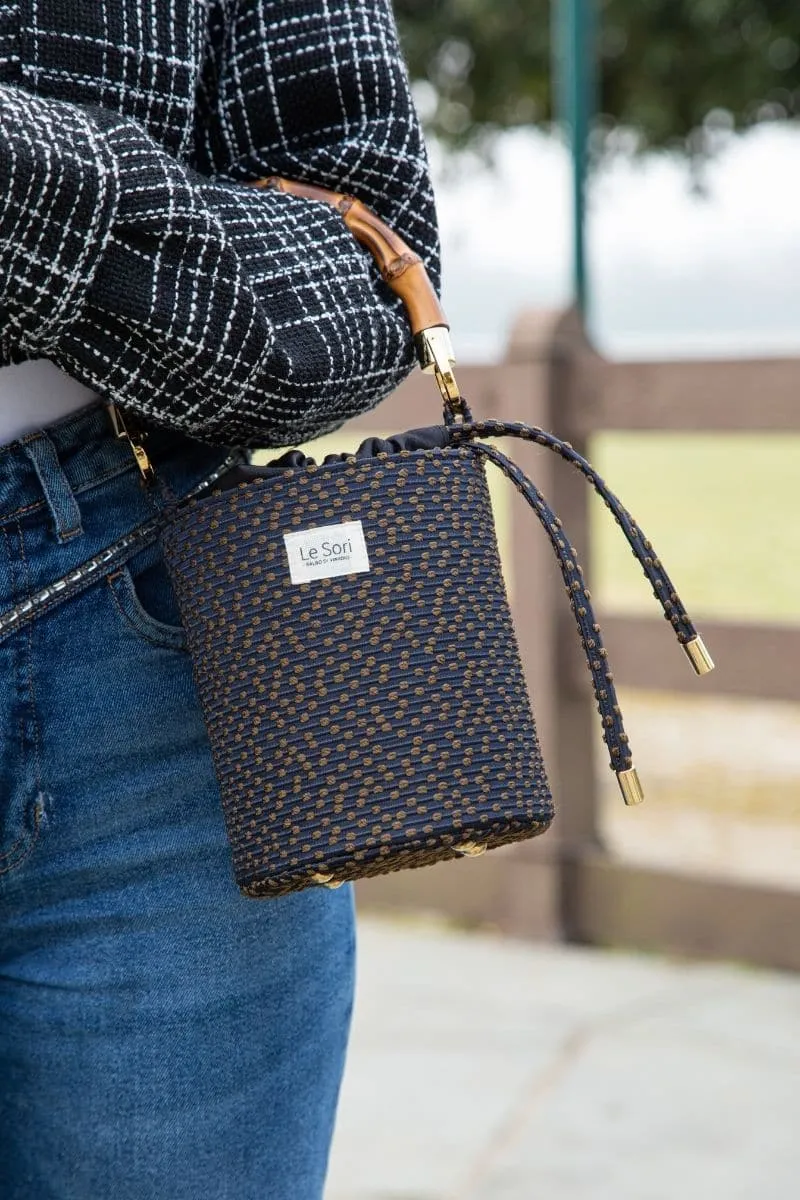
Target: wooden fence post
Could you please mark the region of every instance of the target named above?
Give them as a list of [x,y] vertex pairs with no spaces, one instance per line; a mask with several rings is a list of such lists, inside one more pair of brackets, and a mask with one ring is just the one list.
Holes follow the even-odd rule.
[[[564,865],[599,846],[597,811],[598,802],[594,750],[597,740],[597,720],[578,633],[552,550],[540,528],[533,528],[529,508],[516,505],[513,538],[514,615],[557,809],[556,823],[543,842],[520,846],[515,853],[522,863],[549,865],[552,907],[551,928],[568,937],[574,930],[573,907],[565,882]],[[527,396],[508,396],[508,419],[524,420],[557,433],[585,454],[580,417],[602,383],[603,362],[588,345],[578,313],[571,310],[555,313],[525,312],[513,326],[507,357],[508,363],[529,362],[533,375]],[[549,452],[515,442],[512,455],[540,487],[559,516],[585,570],[589,570],[588,486],[582,476]],[[516,902],[512,925],[521,932],[535,932],[531,914],[521,913]]]

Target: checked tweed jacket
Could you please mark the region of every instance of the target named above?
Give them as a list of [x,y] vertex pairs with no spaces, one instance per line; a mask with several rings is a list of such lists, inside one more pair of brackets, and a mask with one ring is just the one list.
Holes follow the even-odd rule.
[[373,208],[419,252],[438,281],[438,243],[427,161],[387,0],[0,0],[0,363],[47,357],[92,389],[144,417],[205,440],[260,446],[289,444],[326,431],[378,402],[411,369],[413,357],[403,310],[337,214],[321,203],[244,187],[243,181],[274,173],[353,193]]

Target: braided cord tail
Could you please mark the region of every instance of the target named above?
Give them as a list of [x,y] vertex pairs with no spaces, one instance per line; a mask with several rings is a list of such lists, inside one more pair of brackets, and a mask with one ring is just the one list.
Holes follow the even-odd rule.
[[557,453],[584,475],[604,502],[622,530],[652,587],[654,595],[662,606],[666,619],[670,622],[696,673],[702,675],[713,669],[713,662],[669,577],[649,540],[645,538],[635,521],[587,460],[568,443],[540,428],[523,424],[488,420],[450,426],[453,444],[468,443],[474,438],[497,437],[517,437],[545,447]]
[[540,491],[518,467],[497,449],[478,443],[468,443],[468,449],[494,463],[514,484],[533,510],[548,536],[557,556],[592,678],[595,698],[602,721],[603,735],[608,751],[611,769],[616,773],[625,802],[631,804],[642,802],[643,795],[632,759],[612,676],[608,669],[607,654],[574,548],[563,530],[563,526]]

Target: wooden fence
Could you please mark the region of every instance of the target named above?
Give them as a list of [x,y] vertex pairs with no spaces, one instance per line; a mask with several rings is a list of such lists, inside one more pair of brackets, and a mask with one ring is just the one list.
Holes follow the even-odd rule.
[[[464,922],[491,923],[511,933],[728,958],[794,969],[800,968],[800,892],[643,867],[609,855],[598,832],[598,790],[593,754],[596,716],[577,637],[547,539],[533,536],[530,513],[516,497],[512,502],[511,570],[515,584],[511,599],[521,650],[559,811],[557,826],[541,839],[476,859],[367,882],[359,887],[362,905],[434,910]],[[582,450],[593,431],[800,431],[800,360],[610,363],[591,349],[575,314],[525,313],[516,324],[502,365],[461,368],[458,380],[476,415],[526,421],[551,429]],[[617,682],[623,686],[706,695],[748,696],[785,701],[800,700],[800,627],[703,622],[702,630],[718,669],[700,682],[692,675],[656,609],[651,619],[599,614]],[[514,441],[513,456],[552,500],[584,562],[590,562],[588,488],[582,478],[539,448]],[[358,434],[433,424],[439,411],[432,382],[417,373],[377,411],[352,423]]]

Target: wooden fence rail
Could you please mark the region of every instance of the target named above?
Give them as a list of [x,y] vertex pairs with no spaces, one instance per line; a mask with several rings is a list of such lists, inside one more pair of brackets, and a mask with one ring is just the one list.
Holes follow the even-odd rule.
[[[542,742],[560,812],[558,825],[544,838],[471,861],[405,873],[360,885],[360,900],[367,905],[431,909],[464,921],[494,924],[511,932],[730,958],[800,970],[800,892],[641,867],[609,856],[598,835],[598,791],[593,756],[595,714],[572,622],[546,540],[532,536],[529,512],[516,497],[512,502],[511,567],[513,581],[512,607]],[[592,433],[599,430],[706,431],[800,431],[800,360],[608,363],[590,347],[575,314],[524,313],[514,328],[505,360],[500,365],[462,368],[458,377],[476,415],[526,421],[551,429],[582,450]],[[719,668],[698,684],[666,630],[664,620],[600,614],[618,683],[655,690],[800,701],[800,627],[704,621],[703,632]],[[588,507],[589,491],[581,477],[538,448],[515,441],[512,455],[552,500],[584,562],[591,562]],[[360,433],[404,429],[437,421],[439,409],[431,381],[416,374],[376,412],[354,422],[351,429]]]

